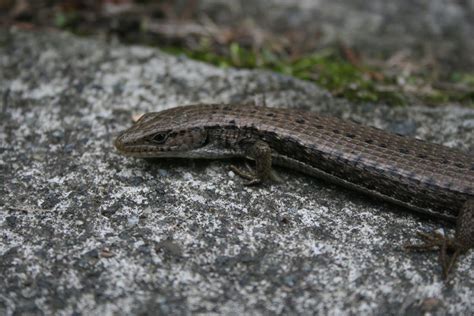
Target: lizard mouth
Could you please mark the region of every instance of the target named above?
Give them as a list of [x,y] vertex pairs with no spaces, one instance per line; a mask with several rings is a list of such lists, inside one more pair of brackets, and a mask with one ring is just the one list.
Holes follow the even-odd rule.
[[144,144],[128,144],[123,141],[122,137],[123,133],[116,138],[114,142],[115,148],[122,154],[127,156],[138,157],[148,157],[152,155],[157,155],[155,154],[161,151],[155,146]]
[[124,141],[123,137],[125,133],[123,132],[115,139],[114,144],[115,147],[120,154],[131,157],[144,158],[172,157],[178,157],[183,150],[179,150],[177,146],[166,147],[162,148],[158,146],[146,142],[142,143],[137,143],[131,144]]

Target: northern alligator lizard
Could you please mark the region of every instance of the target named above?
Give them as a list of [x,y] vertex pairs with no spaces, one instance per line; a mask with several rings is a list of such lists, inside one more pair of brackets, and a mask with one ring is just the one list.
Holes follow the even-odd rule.
[[165,157],[219,159],[223,158],[244,157],[255,161],[255,173],[234,169],[239,175],[250,180],[248,184],[254,184],[273,179],[272,164],[288,167],[379,198],[427,215],[457,223],[454,239],[435,232],[431,234],[419,233],[424,244],[407,246],[415,250],[440,250],[440,258],[445,278],[448,274],[459,255],[474,247],[474,157],[464,152],[355,123],[304,111],[248,105],[200,104],[173,108],[161,112],[145,114],[131,127],[120,134],[114,142],[119,152],[129,156],[146,158]]

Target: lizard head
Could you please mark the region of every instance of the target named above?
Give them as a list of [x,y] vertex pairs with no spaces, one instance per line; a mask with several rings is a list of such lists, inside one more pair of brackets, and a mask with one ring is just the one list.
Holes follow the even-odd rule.
[[208,135],[207,131],[201,126],[198,126],[198,119],[193,116],[188,115],[183,111],[177,113],[171,109],[160,112],[144,114],[134,125],[120,133],[116,139],[114,144],[118,151],[123,154],[128,156],[145,158],[164,157],[194,157],[199,158],[203,156],[202,149],[206,146]]

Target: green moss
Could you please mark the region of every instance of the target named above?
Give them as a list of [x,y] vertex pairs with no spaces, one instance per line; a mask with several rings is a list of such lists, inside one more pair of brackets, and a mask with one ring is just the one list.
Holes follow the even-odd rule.
[[444,91],[436,90],[431,93],[426,95],[422,98],[424,102],[434,105],[443,104],[451,102],[461,103],[466,106],[470,107],[474,107],[474,90],[464,92],[454,91]]
[[[137,34],[133,33],[131,37],[122,36],[122,40],[126,42],[156,46],[169,53],[177,55],[185,55],[190,58],[213,64],[220,67],[253,68],[266,69],[314,82],[330,91],[333,95],[343,97],[354,102],[373,102],[386,103],[392,105],[405,105],[410,100],[420,100],[434,105],[454,101],[469,105],[474,105],[474,74],[465,74],[459,73],[453,74],[449,81],[451,83],[458,83],[469,88],[461,91],[454,89],[427,89],[428,93],[416,87],[432,86],[434,80],[430,74],[418,74],[403,78],[403,85],[397,82],[396,75],[384,76],[380,70],[371,68],[361,64],[354,65],[341,55],[339,49],[327,49],[294,58],[283,52],[278,52],[266,47],[259,49],[248,49],[235,42],[226,47],[215,43],[209,38],[203,37],[199,39],[199,48],[190,50],[180,46],[169,46],[163,47],[162,42],[155,37],[148,36],[145,30],[140,30]],[[81,31],[79,17],[73,12],[60,12],[55,17],[55,23],[57,27],[70,30],[81,35],[87,35],[87,29]]]
[[205,45],[200,49],[192,51],[180,48],[172,47],[163,48],[166,51],[175,54],[183,54],[191,58],[207,62],[221,67],[254,68],[264,68],[302,79],[315,82],[329,90],[335,95],[344,97],[353,101],[385,102],[394,105],[403,105],[406,101],[401,93],[388,91],[379,91],[376,83],[368,74],[373,70],[354,66],[333,50],[325,50],[299,58],[293,60],[286,56],[280,56],[265,48],[255,52],[243,48],[237,43],[232,43],[228,48],[228,54],[218,55],[214,53]]
[[464,84],[471,87],[472,88],[474,88],[474,74],[470,73],[455,73],[451,76],[451,80],[454,82]]
[[71,12],[57,12],[54,17],[54,25],[59,28],[66,29],[68,29],[75,26],[79,21],[80,20],[78,15],[73,11]]
[[[255,68],[267,69],[314,82],[330,91],[334,96],[340,96],[353,101],[377,102],[398,105],[421,101],[433,104],[441,104],[453,101],[474,107],[474,73],[454,73],[440,85],[438,76],[435,72],[414,74],[405,77],[400,69],[397,74],[384,75],[384,69],[373,69],[362,64],[352,64],[343,56],[338,48],[328,49],[294,57],[280,48],[269,46],[256,49],[249,49],[236,42],[226,46],[209,36],[182,38],[168,40],[177,46],[163,48],[163,41],[167,40],[147,30],[145,19],[126,14],[112,18],[103,16],[94,23],[90,23],[90,16],[101,17],[100,13],[87,6],[83,7],[64,6],[62,10],[52,10],[53,19],[44,23],[84,36],[100,33],[117,35],[123,42],[154,46],[176,55],[185,55],[191,58],[213,64],[220,67]],[[198,48],[186,49],[187,42],[194,43],[199,40]],[[151,0],[136,0],[137,4],[147,5],[155,2]],[[5,39],[0,38],[0,46],[4,43]]]

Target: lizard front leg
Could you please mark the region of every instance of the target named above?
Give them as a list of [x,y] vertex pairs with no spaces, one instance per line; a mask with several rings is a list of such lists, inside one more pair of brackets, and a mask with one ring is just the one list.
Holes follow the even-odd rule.
[[258,140],[253,143],[248,145],[245,151],[246,155],[251,158],[255,160],[255,171],[244,171],[237,167],[232,165],[231,168],[234,172],[245,179],[249,180],[245,185],[257,185],[268,180],[281,181],[272,170],[272,151],[270,147],[265,141]]

